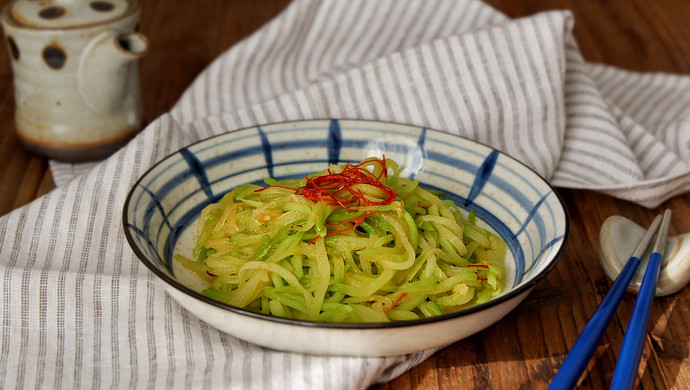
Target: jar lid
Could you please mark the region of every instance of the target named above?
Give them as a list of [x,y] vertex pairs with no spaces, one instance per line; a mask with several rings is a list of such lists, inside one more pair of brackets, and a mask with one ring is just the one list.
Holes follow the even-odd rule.
[[10,16],[17,25],[38,28],[73,28],[102,23],[115,19],[128,13],[135,7],[134,0],[17,0],[10,5]]

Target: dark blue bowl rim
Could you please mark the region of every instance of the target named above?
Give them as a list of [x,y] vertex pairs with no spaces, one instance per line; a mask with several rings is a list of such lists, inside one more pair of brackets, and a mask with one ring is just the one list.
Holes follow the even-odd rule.
[[[509,301],[534,287],[541,280],[555,267],[562,257],[569,241],[570,231],[570,218],[564,200],[551,184],[531,168],[513,157],[492,147],[470,139],[447,132],[426,128],[426,131],[437,133],[445,137],[449,136],[489,148],[508,158],[514,163],[528,170],[546,184],[556,197],[563,211],[565,220],[563,238],[553,259],[543,270],[528,281],[514,289],[484,303],[454,312],[432,317],[413,320],[389,322],[357,323],[335,323],[289,319],[267,315],[232,306],[209,298],[189,288],[158,268],[138,247],[130,230],[127,212],[135,190],[148,175],[152,171],[180,153],[179,150],[170,154],[148,169],[132,186],[124,203],[122,218],[124,232],[129,245],[137,257],[149,270],[166,283],[177,290],[210,305],[229,311],[235,314],[254,318],[260,320],[296,326],[332,329],[376,329],[417,326],[450,320],[476,313]],[[386,124],[403,127],[421,128],[420,126],[384,121],[341,118],[330,118],[326,119],[313,119],[268,123],[251,126],[231,131],[235,132],[253,129],[259,126],[263,127],[289,124],[293,123],[318,122],[334,120],[353,122]],[[203,139],[186,146],[187,148],[225,136],[227,132]]]

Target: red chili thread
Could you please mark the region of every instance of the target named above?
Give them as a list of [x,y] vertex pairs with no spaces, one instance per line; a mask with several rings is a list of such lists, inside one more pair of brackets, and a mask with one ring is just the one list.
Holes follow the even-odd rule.
[[[273,187],[291,189],[297,194],[316,202],[320,202],[332,206],[339,206],[351,212],[358,212],[357,207],[375,205],[388,205],[394,202],[398,196],[395,190],[381,183],[381,177],[387,177],[387,165],[385,156],[381,159],[368,160],[357,164],[348,163],[343,166],[342,173],[333,173],[329,167],[327,174],[314,177],[305,177],[306,181],[305,185],[296,189],[279,186],[270,186],[255,190],[257,192]],[[337,233],[357,229],[372,212],[368,211],[362,216],[336,223],[326,222],[331,225],[353,222],[353,226],[345,229],[330,231],[326,234]],[[359,185],[370,185],[379,189],[385,194],[385,199],[378,201],[370,200],[362,191]],[[362,166],[373,162],[380,165],[382,171],[377,175]],[[309,243],[315,242],[316,238]]]
[[[350,211],[355,211],[353,207],[368,205],[388,205],[394,202],[397,197],[395,190],[381,183],[381,177],[387,177],[387,169],[385,157],[383,159],[371,160],[356,164],[347,163],[341,173],[334,173],[329,169],[328,174],[314,177],[305,177],[306,181],[305,185],[295,190],[295,193],[313,201],[320,202],[333,206],[340,206]],[[370,185],[379,189],[387,196],[381,201],[371,200],[364,195],[359,185]],[[377,176],[362,166],[373,161],[382,167],[381,173]]]
[[400,301],[401,301],[404,296],[406,296],[406,293],[404,293],[400,295],[390,308],[389,308],[384,312],[387,314],[397,305],[398,305]]
[[362,216],[345,220],[340,222],[335,222],[327,221],[326,223],[330,225],[340,225],[349,222],[353,222],[353,226],[344,229],[331,231],[327,232],[327,234],[332,234],[347,231],[353,230],[360,226],[365,220],[368,216],[374,213],[373,211],[366,211]]
[[[489,267],[488,265],[484,264],[471,264],[466,266],[468,268],[477,268],[488,269]],[[477,275],[477,279],[480,280],[488,280],[487,278],[483,278],[478,276],[478,272],[476,270],[475,273]]]

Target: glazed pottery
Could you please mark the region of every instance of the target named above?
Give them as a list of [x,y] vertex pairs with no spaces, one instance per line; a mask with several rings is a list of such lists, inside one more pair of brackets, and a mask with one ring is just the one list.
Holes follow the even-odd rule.
[[[370,356],[399,355],[443,346],[471,335],[495,323],[517,306],[553,268],[563,253],[569,233],[569,219],[563,202],[551,186],[531,169],[497,150],[450,134],[418,127],[382,122],[331,119],[270,124],[225,133],[187,147],[164,159],[141,177],[131,190],[123,209],[124,232],[135,254],[158,278],[168,293],[189,311],[208,323],[232,335],[269,348],[313,354]],[[506,276],[503,293],[487,302],[448,314],[415,320],[380,323],[331,323],[290,320],[252,312],[227,305],[204,296],[173,262],[173,254],[179,253],[190,257],[196,238],[196,225],[201,209],[235,188],[247,183],[263,184],[263,178],[292,179],[325,169],[331,164],[358,162],[366,158],[385,156],[406,168],[400,175],[418,180],[421,186],[440,190],[459,207],[476,212],[482,226],[498,234],[507,244],[509,250],[505,260]]]
[[90,1],[86,0],[61,0],[43,1],[17,0],[5,5],[2,15],[2,23],[13,69],[16,107],[15,114],[16,131],[22,143],[31,151],[50,158],[68,161],[84,161],[104,158],[119,148],[142,127],[142,99],[137,60],[145,54],[148,44],[147,39],[135,31],[140,15],[140,6],[129,0]]
[[[601,226],[599,239],[600,247],[600,260],[605,273],[611,280],[615,280],[625,265],[637,244],[646,232],[645,228],[622,216],[610,216]],[[690,281],[690,232],[673,236],[667,237],[663,260],[655,294],[657,296],[666,296],[677,292],[684,288]],[[627,290],[635,294],[639,291],[650,257],[650,252],[641,259],[642,261]]]

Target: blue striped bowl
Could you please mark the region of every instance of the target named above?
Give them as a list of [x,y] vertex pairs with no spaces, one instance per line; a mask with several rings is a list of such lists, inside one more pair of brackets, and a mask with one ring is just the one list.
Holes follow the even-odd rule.
[[[546,181],[526,166],[510,157],[486,146],[447,133],[399,124],[356,120],[312,120],[265,125],[226,133],[194,144],[171,155],[144,174],[131,190],[124,206],[123,219],[125,234],[130,245],[142,262],[163,281],[166,291],[183,306],[206,322],[237,337],[274,349],[315,354],[377,356],[405,354],[446,345],[475,333],[499,320],[519,304],[539,281],[553,268],[564,251],[569,231],[569,219],[562,200]],[[236,187],[248,183],[262,184],[265,177],[280,179],[297,178],[324,169],[330,164],[360,161],[365,158],[384,155],[405,167],[403,174],[419,180],[424,186],[441,190],[460,207],[474,209],[485,226],[500,235],[508,243],[509,251],[506,259],[507,279],[505,292],[491,301],[468,309],[434,318],[392,323],[356,324],[337,324],[288,320],[255,313],[226,305],[201,295],[193,280],[173,263],[173,254],[179,252],[191,257],[191,249],[195,243],[196,221],[202,208]]]

